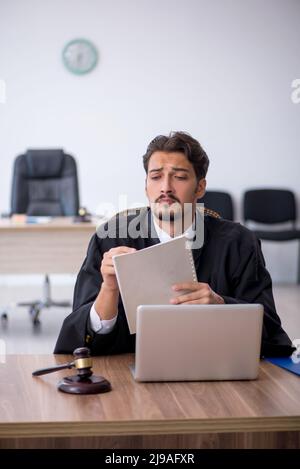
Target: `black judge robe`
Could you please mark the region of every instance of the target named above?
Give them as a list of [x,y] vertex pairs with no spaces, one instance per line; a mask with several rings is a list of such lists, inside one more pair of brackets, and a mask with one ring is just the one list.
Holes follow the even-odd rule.
[[[201,249],[193,249],[193,254],[198,281],[208,283],[215,292],[224,298],[225,303],[229,304],[246,303],[261,303],[264,307],[264,312],[261,354],[265,356],[286,356],[291,354],[294,350],[288,336],[282,328],[280,319],[276,312],[272,291],[272,281],[266,268],[259,241],[251,231],[239,224],[205,215],[204,220],[204,243]],[[101,240],[96,233],[90,240],[86,257],[78,275],[74,291],[73,306],[73,311],[64,321],[53,353],[73,353],[75,348],[85,346],[89,347],[93,355],[101,355],[135,352],[135,335],[130,335],[122,302],[120,296],[119,301],[117,321],[112,331],[104,335],[94,333],[91,329],[89,317],[91,308],[98,294],[103,280],[100,271],[103,254],[111,248],[123,245],[136,248],[138,250],[148,247],[159,242],[153,224],[150,209],[146,208],[135,214],[128,217],[120,214],[113,219],[116,223],[115,233],[121,233],[122,237],[117,236],[113,239],[107,237]],[[128,235],[124,237],[124,223],[126,226],[133,221],[141,232],[140,236],[134,239]],[[102,226],[107,230],[108,224]]]

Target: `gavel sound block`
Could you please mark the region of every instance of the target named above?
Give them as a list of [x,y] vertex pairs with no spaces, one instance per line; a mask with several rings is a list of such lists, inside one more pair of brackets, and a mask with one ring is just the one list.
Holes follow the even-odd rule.
[[62,379],[58,384],[58,389],[63,392],[75,394],[96,394],[111,391],[111,383],[102,376],[94,376],[92,370],[92,359],[90,355],[90,350],[86,347],[82,347],[76,349],[73,353],[74,361],[64,364],[52,367],[37,370],[32,373],[33,376],[37,376],[65,369],[77,368],[77,375],[68,376]]

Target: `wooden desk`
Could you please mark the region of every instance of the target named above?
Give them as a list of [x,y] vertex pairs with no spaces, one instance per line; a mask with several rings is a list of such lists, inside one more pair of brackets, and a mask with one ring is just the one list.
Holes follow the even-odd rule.
[[15,223],[10,220],[0,220],[0,274],[13,274],[78,273],[81,265],[85,257],[89,240],[96,230],[96,222],[90,223],[73,223],[71,217],[62,217],[60,218],[53,218],[49,223],[41,224],[37,224]]
[[62,377],[72,373],[69,369],[34,379],[31,375],[33,370],[69,360],[67,356],[48,356],[12,355],[6,357],[6,364],[0,364],[0,448],[212,448],[300,448],[300,378],[266,362],[261,363],[259,379],[255,381],[168,383],[138,383],[133,380],[128,366],[134,359],[134,355],[128,355],[94,358],[94,374],[102,374],[112,382],[113,390],[106,394],[82,396],[64,394],[56,390],[56,384]]

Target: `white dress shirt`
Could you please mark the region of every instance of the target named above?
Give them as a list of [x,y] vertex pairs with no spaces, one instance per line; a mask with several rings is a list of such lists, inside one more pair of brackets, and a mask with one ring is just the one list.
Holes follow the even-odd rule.
[[[101,320],[95,309],[95,304],[93,304],[90,311],[90,324],[91,328],[95,333],[100,334],[107,334],[112,331],[114,327],[117,320],[117,313],[112,319],[106,320]],[[161,243],[163,243],[172,239],[173,239],[169,234],[160,228],[153,217],[152,218],[157,235]],[[195,234],[195,230],[193,228],[193,224],[185,231],[184,235],[190,240],[192,240]]]

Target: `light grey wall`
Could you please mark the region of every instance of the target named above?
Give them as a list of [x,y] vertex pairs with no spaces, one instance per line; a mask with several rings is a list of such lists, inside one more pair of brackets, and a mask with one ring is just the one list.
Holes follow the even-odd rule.
[[[300,0],[56,0],[0,0],[0,78],[6,82],[6,104],[0,104],[0,137],[1,185],[0,212],[9,209],[12,164],[15,156],[29,147],[62,147],[76,157],[79,166],[81,202],[94,212],[104,202],[112,202],[118,209],[118,195],[126,195],[128,204],[144,203],[144,174],[140,159],[150,139],[156,135],[174,130],[185,130],[200,140],[210,157],[211,165],[208,176],[208,188],[220,188],[230,191],[234,197],[239,217],[241,196],[244,188],[262,186],[278,186],[290,188],[300,195],[300,105],[292,102],[292,81],[300,77]],[[100,62],[95,71],[87,76],[74,76],[65,70],[61,62],[61,51],[68,40],[83,36],[94,41],[100,51]],[[265,251],[275,279],[292,279],[294,274],[296,246],[290,245],[282,262],[282,247],[267,246]]]

